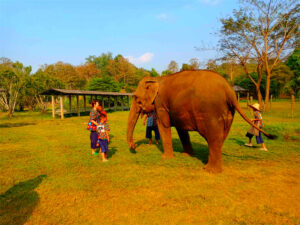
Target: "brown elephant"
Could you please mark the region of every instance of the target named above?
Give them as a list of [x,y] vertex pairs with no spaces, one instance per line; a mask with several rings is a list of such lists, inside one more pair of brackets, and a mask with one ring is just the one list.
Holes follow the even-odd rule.
[[258,129],[269,138],[274,138],[275,136],[269,134],[255,126],[240,108],[234,91],[230,85],[222,76],[215,72],[206,70],[197,70],[193,71],[183,71],[170,75],[157,78],[146,77],[140,81],[134,96],[128,119],[127,140],[131,148],[136,148],[133,139],[133,132],[139,115],[155,110],[157,114],[157,120],[159,131],[161,135],[164,153],[163,154],[164,159],[173,157],[173,152],[171,130],[172,125],[176,128],[184,149],[184,153],[192,155],[193,151],[188,131],[197,131],[204,137],[208,144],[209,150],[209,155],[208,162],[204,168],[208,171],[217,173],[222,171],[222,146],[229,132],[236,109],[244,119],[250,124]]

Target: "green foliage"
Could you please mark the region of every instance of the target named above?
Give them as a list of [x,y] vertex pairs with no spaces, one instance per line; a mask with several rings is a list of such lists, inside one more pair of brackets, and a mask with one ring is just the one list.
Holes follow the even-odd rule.
[[158,72],[153,68],[152,68],[150,72],[150,76],[153,77],[159,77],[160,76]]
[[300,49],[295,49],[292,55],[288,58],[287,65],[294,73],[290,81],[288,82],[287,87],[292,91],[289,91],[293,94],[297,94],[295,95],[300,96]]
[[21,95],[24,93],[25,85],[27,79],[30,74],[31,70],[31,66],[25,67],[22,63],[18,62],[13,62],[5,58],[0,58],[0,87],[6,91],[1,94],[0,103],[3,108],[8,111],[9,116],[12,117],[15,110],[16,104],[19,103],[23,96]]
[[90,56],[85,60],[90,63],[95,63],[97,67],[97,68],[101,70],[101,74],[104,76],[108,76],[109,74],[107,70],[107,66],[109,65],[109,61],[113,59],[111,51],[107,53],[102,53],[101,56]]
[[183,63],[180,71],[189,70],[193,70],[194,69],[193,66],[185,63]]
[[166,70],[162,71],[162,75],[161,73],[162,76],[172,74],[172,71],[168,70]]
[[115,79],[109,76],[104,76],[100,78],[92,78],[88,85],[88,90],[101,91],[115,92],[119,92],[122,89],[123,85],[114,80]]
[[[242,87],[243,88],[248,90],[252,96],[257,96],[256,89],[255,85],[254,84],[247,75],[243,75],[236,78],[235,77],[234,84]],[[272,81],[271,79],[270,90],[270,94],[274,96],[274,97],[278,97],[280,93],[280,84],[277,80],[273,79]],[[266,87],[266,76],[265,73],[262,77],[262,81],[260,86],[260,90],[262,94],[263,98],[264,96],[264,95]],[[257,82],[258,78],[258,76],[256,72],[254,72],[250,74],[253,79]]]

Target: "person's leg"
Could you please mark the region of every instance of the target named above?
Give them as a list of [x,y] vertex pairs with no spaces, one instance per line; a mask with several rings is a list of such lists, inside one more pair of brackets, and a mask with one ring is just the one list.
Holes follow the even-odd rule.
[[150,139],[149,140],[149,144],[152,144],[152,127],[148,126],[147,125],[146,132],[146,138]]
[[256,137],[257,144],[261,144],[262,148],[259,150],[268,151],[265,144],[261,135],[261,132],[259,132],[259,136]]
[[253,135],[247,132],[246,137],[250,138],[249,139],[249,142],[244,144],[247,146],[252,147],[253,146],[252,143],[252,139]]
[[91,144],[92,154],[95,154],[97,146],[97,142],[98,136],[97,132],[91,132],[90,136]]

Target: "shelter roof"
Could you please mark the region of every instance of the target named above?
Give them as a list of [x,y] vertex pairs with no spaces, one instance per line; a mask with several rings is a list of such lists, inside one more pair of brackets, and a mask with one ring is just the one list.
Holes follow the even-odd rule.
[[93,91],[79,90],[75,90],[59,89],[55,89],[54,88],[41,92],[40,95],[89,95],[114,96],[131,96],[133,95],[132,93],[128,93],[110,92]]
[[237,85],[233,86],[233,89],[237,92],[248,91],[248,90],[241,87]]

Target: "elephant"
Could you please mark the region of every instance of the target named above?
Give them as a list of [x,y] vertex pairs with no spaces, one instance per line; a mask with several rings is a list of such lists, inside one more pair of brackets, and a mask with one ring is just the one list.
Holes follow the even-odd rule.
[[134,94],[128,118],[127,135],[127,141],[131,149],[135,149],[135,145],[133,141],[133,134],[136,123],[140,115],[142,118],[145,113],[156,111],[158,128],[161,136],[163,148],[163,158],[170,158],[174,157],[172,144],[171,127],[175,127],[178,133],[185,154],[193,155],[193,151],[188,131],[197,131],[207,141],[209,150],[208,163],[203,167],[207,172],[218,173],[222,172],[222,147],[231,127],[236,109],[243,119],[260,131],[270,139],[276,138],[274,135],[269,134],[255,125],[245,114],[240,107],[236,97],[235,92],[226,79],[219,74],[215,72],[207,70],[187,70],[156,78],[152,77],[145,77],[140,81]]

